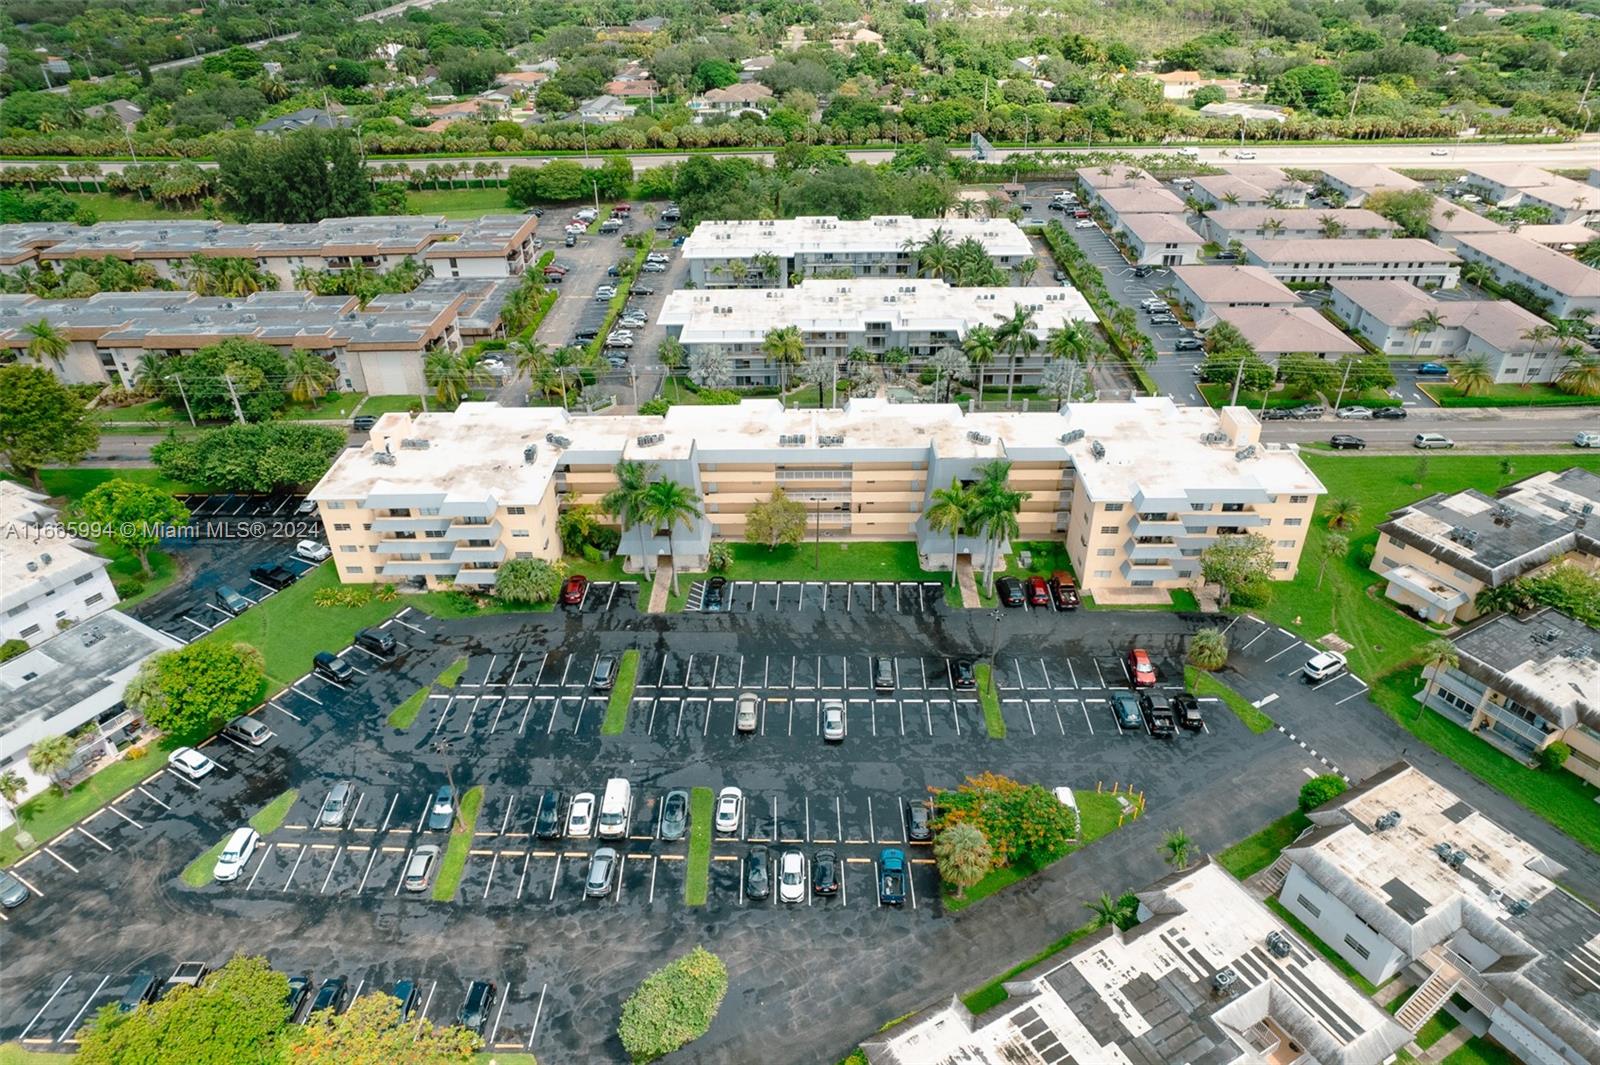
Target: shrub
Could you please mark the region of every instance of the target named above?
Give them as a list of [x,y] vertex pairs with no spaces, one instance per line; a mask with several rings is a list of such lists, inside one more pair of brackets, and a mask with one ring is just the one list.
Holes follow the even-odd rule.
[[708,568],[715,572],[726,572],[732,564],[732,552],[731,547],[727,542],[718,541],[711,543],[708,554]]
[[1188,657],[1190,663],[1203,670],[1214,671],[1222,668],[1226,663],[1228,655],[1228,646],[1226,636],[1222,630],[1214,628],[1207,628],[1199,631],[1189,640]]
[[670,400],[662,397],[657,397],[641,404],[638,409],[640,414],[645,415],[660,416],[666,414],[671,406]]
[[699,402],[704,405],[737,405],[741,398],[736,392],[728,389],[701,389],[698,394]]
[[323,607],[357,607],[365,605],[373,598],[373,591],[366,585],[341,585],[320,589],[313,595],[315,605]]
[[511,602],[532,603],[550,602],[555,599],[566,571],[565,565],[559,561],[553,563],[542,559],[515,559],[502,564],[496,578],[495,595],[500,599]]
[[1554,771],[1562,768],[1571,754],[1571,749],[1569,745],[1562,741],[1557,740],[1552,742],[1539,750],[1537,757],[1541,768],[1548,771]]
[[1324,774],[1312,778],[1301,786],[1298,801],[1299,809],[1303,812],[1308,812],[1343,793],[1348,786],[1344,779],[1336,774]]
[[986,773],[968,779],[957,789],[936,792],[935,805],[943,810],[934,828],[941,832],[953,824],[968,823],[975,825],[989,842],[996,867],[1023,864],[1039,868],[1064,855],[1079,832],[1075,811],[1058,801],[1050,790],[1036,784],[1024,784],[998,774]]
[[7,661],[24,653],[29,649],[29,644],[25,640],[14,638],[5,641],[0,646],[0,662]]
[[603,557],[602,552],[591,544],[584,543],[580,549],[580,553],[585,560],[591,563],[597,564],[603,561]]
[[708,1030],[728,989],[728,977],[725,965],[717,956],[698,946],[687,954],[648,976],[624,1004],[618,1031],[622,1043],[633,1062],[648,1062],[679,1049]]

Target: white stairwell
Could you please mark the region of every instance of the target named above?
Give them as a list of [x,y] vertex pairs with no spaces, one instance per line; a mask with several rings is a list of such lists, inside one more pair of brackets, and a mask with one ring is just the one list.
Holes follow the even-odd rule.
[[1263,897],[1270,897],[1276,895],[1283,885],[1292,863],[1287,856],[1280,855],[1271,866],[1259,873],[1255,879],[1259,889]]
[[1435,1015],[1455,990],[1461,979],[1460,974],[1446,964],[1435,970],[1428,978],[1402,1005],[1395,1015],[1396,1022],[1409,1032],[1416,1033]]

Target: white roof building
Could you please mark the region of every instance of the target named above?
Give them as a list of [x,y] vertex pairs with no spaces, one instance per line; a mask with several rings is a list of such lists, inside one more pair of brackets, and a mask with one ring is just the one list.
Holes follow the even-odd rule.
[[1464,261],[1484,263],[1501,284],[1522,284],[1536,296],[1549,301],[1551,313],[1558,317],[1570,317],[1574,310],[1585,309],[1600,315],[1600,272],[1556,251],[1512,233],[1464,234],[1457,238],[1457,247]]
[[1261,267],[1232,265],[1192,265],[1173,268],[1173,286],[1178,298],[1198,326],[1207,327],[1214,324],[1221,309],[1231,307],[1290,307],[1301,305],[1299,296]]

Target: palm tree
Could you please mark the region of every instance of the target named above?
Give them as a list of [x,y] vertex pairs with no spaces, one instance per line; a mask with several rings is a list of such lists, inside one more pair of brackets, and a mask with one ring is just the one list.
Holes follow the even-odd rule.
[[1267,236],[1272,237],[1278,236],[1283,230],[1286,224],[1281,218],[1272,217],[1268,217],[1264,222],[1262,227]]
[[1187,868],[1193,843],[1181,827],[1168,832],[1161,845],[1164,861],[1181,871]]
[[1471,357],[1458,364],[1451,376],[1452,381],[1464,396],[1475,396],[1486,392],[1494,383],[1494,375],[1487,358],[1481,355]]
[[1461,269],[1460,274],[1462,280],[1481,287],[1493,279],[1493,272],[1485,263],[1477,261],[1467,262]]
[[997,459],[979,468],[979,482],[974,491],[974,501],[970,523],[986,540],[985,582],[989,594],[993,594],[994,575],[998,560],[999,545],[1021,536],[1017,517],[1023,503],[1031,497],[1031,493],[1012,490],[1008,484],[1010,462]]
[[1567,363],[1557,377],[1557,385],[1561,390],[1570,394],[1586,396],[1600,396],[1600,356],[1593,352],[1586,352],[1579,349],[1571,354]]
[[1094,914],[1092,924],[1098,928],[1118,924],[1130,914],[1130,908],[1123,903],[1121,899],[1114,897],[1109,892],[1103,892],[1095,902],[1083,904]]
[[1198,630],[1190,639],[1187,654],[1188,660],[1198,668],[1210,671],[1220,670],[1226,663],[1229,649],[1225,630],[1211,627]]
[[1525,586],[1519,581],[1513,580],[1497,586],[1486,586],[1479,591],[1474,598],[1474,606],[1479,615],[1497,612],[1510,613],[1520,613],[1530,608],[1534,603]]
[[1330,533],[1323,540],[1320,553],[1321,559],[1316,587],[1319,591],[1323,581],[1327,565],[1336,559],[1342,559],[1348,555],[1350,544],[1348,537],[1337,533]]
[[457,406],[473,387],[483,383],[484,375],[476,357],[463,352],[455,352],[443,347],[435,347],[425,356],[424,369],[425,381],[434,388],[436,397],[441,404],[451,407]]
[[76,745],[68,735],[53,735],[35,741],[28,752],[28,766],[36,773],[49,777],[60,794],[65,792],[60,776],[71,763],[76,752]]
[[1318,217],[1320,234],[1326,239],[1335,239],[1341,236],[1345,230],[1344,224],[1330,215],[1325,214]]
[[26,349],[28,356],[36,362],[43,363],[47,358],[58,367],[62,364],[69,347],[69,341],[66,335],[47,320],[41,319],[25,326],[23,332],[28,338]]
[[1418,718],[1426,706],[1441,670],[1456,668],[1459,664],[1459,655],[1453,643],[1449,639],[1439,638],[1428,641],[1420,653],[1418,660],[1428,675],[1427,684],[1417,712]]
[[1038,265],[1037,260],[1030,258],[1025,258],[1013,264],[1010,268],[1020,285],[1027,286],[1036,272]]
[[952,539],[951,574],[951,586],[956,587],[957,573],[956,560],[959,536],[964,531],[974,508],[974,495],[972,490],[962,485],[957,478],[952,477],[950,488],[933,490],[932,499],[923,516],[931,532],[949,533]]
[[963,897],[966,889],[978,883],[994,865],[993,850],[987,838],[977,826],[962,822],[952,825],[940,832],[934,840],[934,855],[941,878],[955,885],[958,897]]
[[515,372],[520,376],[526,375],[532,378],[537,371],[548,364],[550,357],[548,345],[542,342],[535,341],[523,342],[514,342],[513,348]]
[[310,405],[327,393],[332,385],[337,381],[338,371],[336,367],[308,349],[296,349],[286,358],[284,387],[293,401]]
[[689,524],[702,516],[699,495],[687,486],[670,478],[664,478],[651,483],[643,494],[647,517],[657,526],[666,525],[669,542],[669,557],[672,569],[672,590],[675,595],[678,590],[678,571],[676,563],[674,530],[677,523]]
[[1578,262],[1593,267],[1600,268],[1600,240],[1590,240],[1580,246],[1574,254]]
[[617,520],[621,531],[633,528],[639,535],[641,566],[643,567],[645,533],[644,526],[649,519],[645,495],[656,469],[653,464],[630,460],[621,460],[614,466],[613,473],[617,485],[599,500],[599,509]]
[[160,354],[148,351],[140,356],[133,380],[134,387],[142,393],[149,395],[159,395],[165,391],[166,384],[167,358]]
[[1445,328],[1445,322],[1438,308],[1434,307],[1405,326],[1407,331],[1414,338]]
[[963,340],[963,349],[973,367],[974,385],[979,393],[980,405],[982,397],[982,378],[983,366],[992,361],[999,349],[999,339],[994,329],[986,324],[978,324],[970,328]]
[[1033,331],[1037,324],[1035,311],[1029,306],[1016,304],[1010,319],[997,314],[1002,323],[997,332],[1002,348],[1007,352],[1010,362],[1007,385],[1007,408],[1009,409],[1013,398],[1017,361],[1020,355],[1032,353],[1040,344]]
[[26,786],[26,781],[20,774],[11,769],[0,771],[0,801],[12,816],[15,827],[15,840],[18,846],[25,850],[33,845],[33,838],[22,827],[21,818],[17,813],[17,800]]
[[1359,519],[1362,511],[1361,503],[1352,497],[1338,497],[1331,500],[1324,512],[1330,529],[1351,529]]
[[763,337],[762,347],[764,352],[770,361],[778,366],[780,373],[780,395],[787,387],[787,367],[800,364],[805,352],[804,339],[798,327],[793,325],[770,328]]

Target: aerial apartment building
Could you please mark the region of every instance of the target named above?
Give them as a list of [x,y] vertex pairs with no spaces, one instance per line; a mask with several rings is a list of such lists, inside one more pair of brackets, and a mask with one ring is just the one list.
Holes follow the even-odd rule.
[[1235,240],[1258,239],[1368,239],[1392,236],[1398,226],[1375,212],[1357,208],[1319,210],[1313,209],[1279,209],[1255,207],[1233,207],[1209,211],[1203,218],[1204,229],[1213,241],[1224,246]]
[[1499,825],[1421,771],[1402,761],[1309,813],[1312,827],[1286,849],[1264,877],[1278,884],[1279,903],[1372,984],[1381,985],[1398,972],[1409,972],[1418,986],[1394,1013],[1394,1020],[1411,1035],[1442,1009],[1450,1008],[1469,1031],[1482,1032],[1524,1063],[1581,1063],[1600,1059],[1600,913],[1557,883],[1568,871],[1535,847]]
[[1496,382],[1519,383],[1554,381],[1568,361],[1549,340],[1542,340],[1544,321],[1510,300],[1439,300],[1408,282],[1392,281],[1335,281],[1328,309],[1387,356],[1409,355],[1435,359],[1481,355],[1487,358]]
[[1371,193],[1382,190],[1408,191],[1423,187],[1420,183],[1390,168],[1374,164],[1341,164],[1321,167],[1322,184],[1340,198],[1344,207],[1359,207]]
[[1501,208],[1538,207],[1548,211],[1553,223],[1589,224],[1600,218],[1600,189],[1530,166],[1519,164],[1476,164],[1466,168],[1464,183],[1483,194],[1483,198]]
[[1273,577],[1292,579],[1321,485],[1292,446],[1260,443],[1260,424],[1246,408],[1178,407],[1165,397],[1073,405],[1055,411],[966,414],[954,404],[897,404],[857,398],[842,409],[786,409],[776,400],[747,400],[735,406],[675,406],[664,416],[576,416],[557,408],[504,408],[492,403],[465,403],[455,412],[381,417],[365,445],[344,452],[313,491],[342,581],[493,586],[499,564],[509,558],[558,558],[562,552],[556,522],[562,507],[596,503],[616,485],[616,463],[637,460],[699,493],[704,516],[673,528],[623,527],[619,551],[629,571],[652,570],[671,554],[681,570],[703,569],[712,538],[743,539],[748,512],[779,487],[807,507],[818,534],[836,540],[914,540],[927,567],[949,567],[952,553],[982,557],[983,543],[930,530],[922,518],[932,492],[955,481],[973,481],[987,462],[1009,461],[1011,487],[1031,493],[1018,518],[1024,540],[1064,540],[1083,589],[1092,593],[1196,587],[1200,552],[1219,536],[1256,531],[1273,542]]
[[1500,285],[1521,284],[1537,297],[1548,302],[1549,313],[1556,317],[1568,318],[1583,312],[1600,316],[1600,271],[1579,262],[1569,256],[1513,233],[1461,234],[1456,240],[1456,247],[1463,261],[1483,263]]
[[879,216],[853,221],[827,216],[812,216],[789,219],[701,221],[681,246],[690,281],[697,288],[753,287],[786,288],[793,278],[826,277],[886,278],[914,276],[917,249],[939,231],[952,246],[972,238],[981,244],[994,264],[1004,271],[1033,258],[1031,244],[1018,226],[1006,219],[949,219]]
[[[874,358],[894,349],[906,352],[913,369],[942,347],[958,347],[973,325],[997,327],[1020,306],[1032,309],[1036,321],[1031,333],[1042,342],[1051,331],[1070,322],[1093,322],[1096,318],[1084,297],[1074,287],[956,287],[936,279],[869,279],[842,281],[817,279],[786,289],[677,289],[667,296],[659,321],[690,352],[719,348],[731,357],[735,386],[779,385],[781,369],[770,361],[762,348],[765,335],[774,327],[795,326],[802,332],[807,356],[820,355],[842,362],[857,348]],[[1017,359],[1016,371],[1018,384],[1035,384],[1046,357],[1038,354]],[[985,382],[1003,384],[1012,367],[1008,358],[998,357],[984,369]]]
[[178,358],[231,337],[251,338],[285,351],[311,350],[339,368],[338,388],[378,394],[419,394],[427,390],[422,363],[428,350],[437,346],[458,351],[466,344],[503,333],[500,312],[517,283],[509,279],[453,280],[434,278],[408,293],[379,295],[362,308],[356,296],[315,296],[302,291],[263,292],[242,298],[197,296],[189,292],[151,291],[100,293],[85,299],[42,299],[29,295],[0,294],[0,353],[23,358],[29,341],[26,326],[46,320],[66,334],[69,349],[59,365],[46,364],[68,383],[112,382],[130,388],[139,373],[141,359],[148,354]]
[[1421,238],[1320,239],[1250,239],[1242,242],[1248,264],[1261,266],[1279,280],[1288,283],[1328,284],[1340,280],[1403,280],[1422,287],[1453,288],[1459,284],[1460,257]]
[[0,226],[0,268],[58,266],[70,260],[112,258],[150,266],[160,278],[182,282],[193,257],[246,258],[275,277],[282,289],[293,288],[300,270],[339,271],[359,266],[375,271],[388,270],[409,259],[428,266],[439,278],[501,278],[517,276],[535,261],[535,215],[490,215],[468,220],[449,220],[439,216],[382,216],[333,218],[314,223],[226,223],[208,220],[180,220],[103,222],[86,227],[56,222]]

